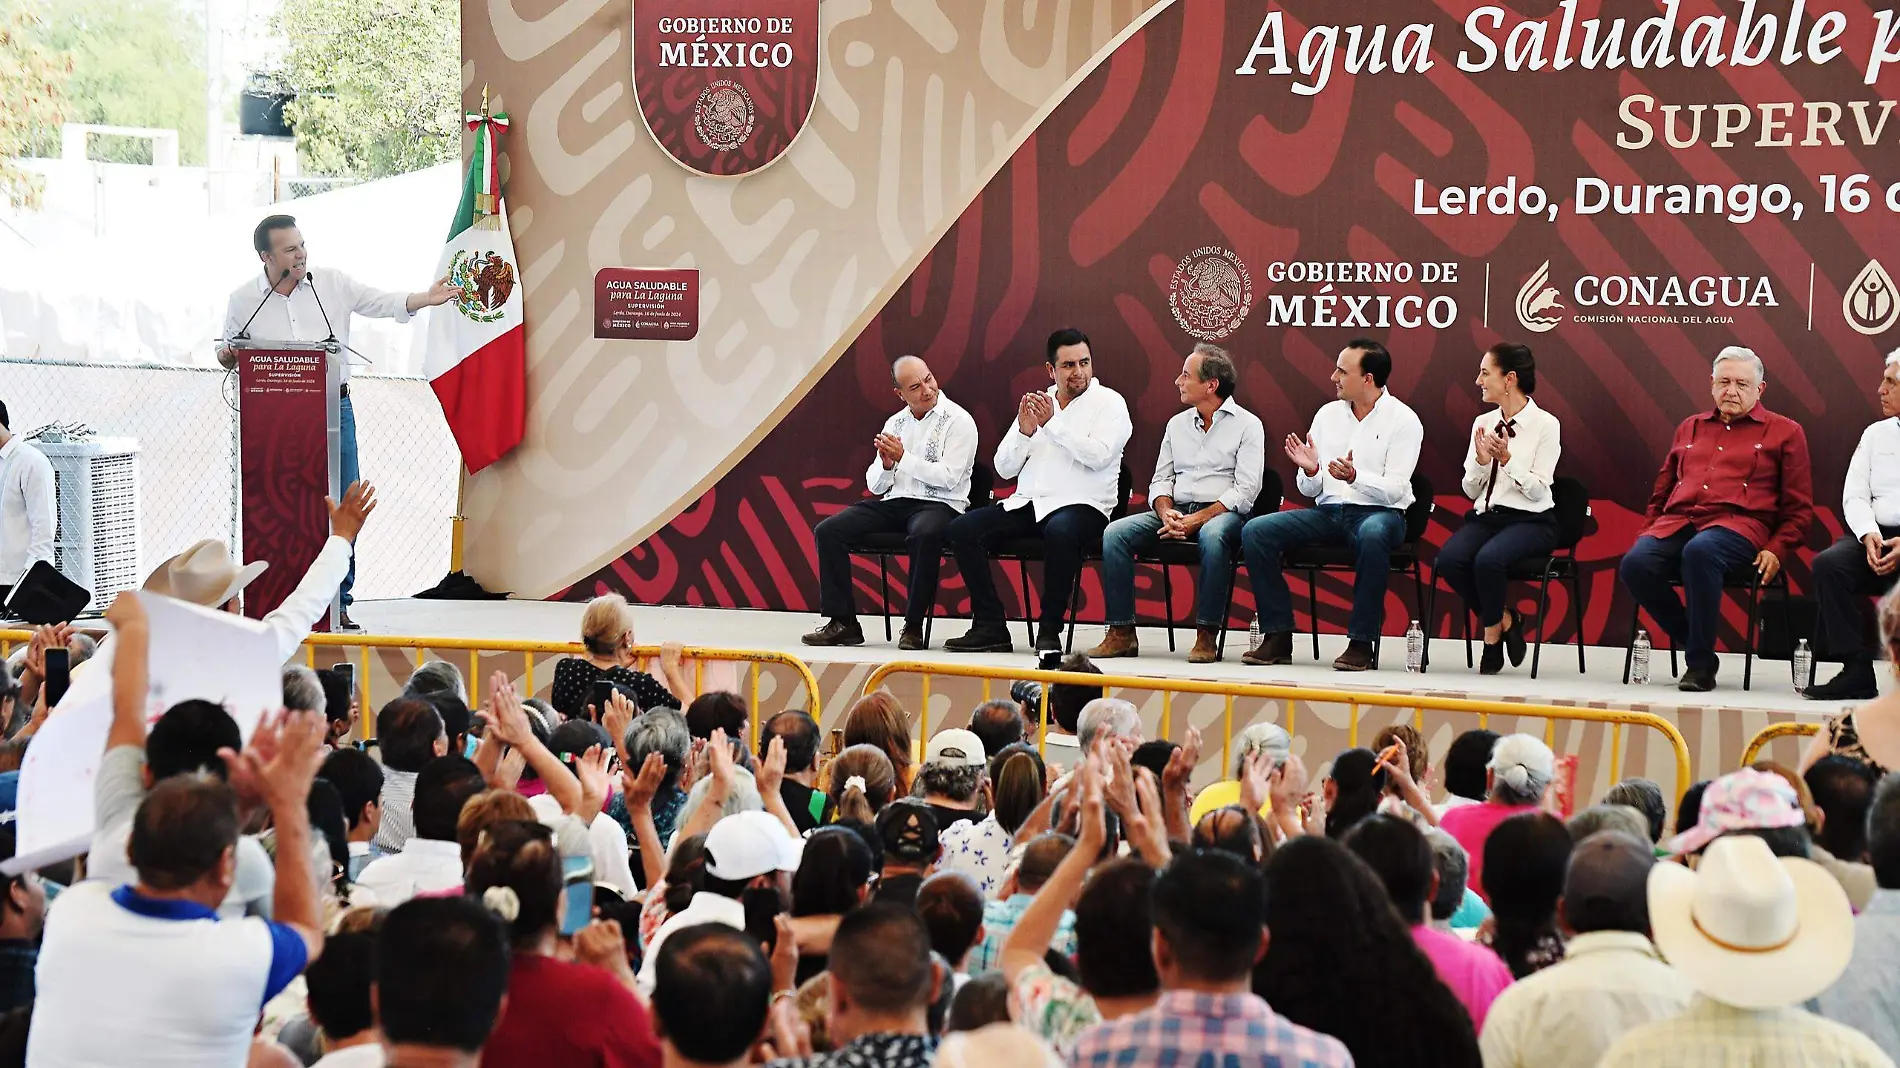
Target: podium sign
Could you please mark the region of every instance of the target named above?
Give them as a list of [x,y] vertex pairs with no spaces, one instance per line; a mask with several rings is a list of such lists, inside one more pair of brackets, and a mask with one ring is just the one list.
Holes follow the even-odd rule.
[[257,619],[278,607],[294,589],[329,537],[329,519],[323,498],[340,495],[331,487],[331,472],[337,469],[339,359],[319,344],[265,343],[238,349],[241,504],[244,559],[269,561],[269,568],[246,588],[243,601],[245,614]]

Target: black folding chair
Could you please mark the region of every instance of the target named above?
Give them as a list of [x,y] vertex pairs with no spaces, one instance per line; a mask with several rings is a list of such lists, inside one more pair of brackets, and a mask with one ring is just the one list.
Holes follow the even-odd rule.
[[[990,554],[996,562],[1016,562],[1018,566],[1025,625],[1029,633],[1029,644],[1034,648],[1036,615],[1032,606],[1027,563],[1045,560],[1044,538],[1040,534],[1005,541]],[[1133,480],[1132,472],[1125,461],[1119,469],[1117,503],[1108,518],[1111,522],[1128,514]],[[1072,650],[1074,634],[1074,617],[1079,607],[1081,571],[1078,567],[1076,578],[1068,593],[1066,646]],[[1102,539],[1098,536],[1091,539],[1081,547],[1082,560],[1100,559]]]
[[[1746,591],[1748,595],[1748,618],[1745,640],[1744,690],[1750,689],[1752,681],[1752,662],[1755,657],[1759,634],[1761,596],[1764,590],[1778,591],[1785,605],[1790,596],[1785,566],[1771,582],[1763,583],[1752,562],[1727,572],[1722,585],[1725,591]],[[1634,644],[1641,608],[1633,599],[1623,681],[1628,684],[1633,663]],[[1678,652],[1671,642],[1670,659],[1672,678],[1680,675]],[[1671,587],[1681,587],[1680,580],[1674,580]],[[1659,630],[1658,637],[1668,637]]]
[[[872,533],[846,547],[851,556],[877,557],[879,563],[880,583],[880,601],[887,643],[893,637],[890,598],[889,562],[894,556],[908,556],[907,535],[902,533]],[[970,490],[969,507],[974,508],[990,504],[993,492],[993,472],[987,464],[978,459],[972,468]],[[926,616],[925,636],[928,641],[935,610],[935,606]],[[950,554],[946,545],[944,555]]]
[[[1568,585],[1573,626],[1578,636],[1579,672],[1585,672],[1585,653],[1582,628],[1583,617],[1580,569],[1574,550],[1586,534],[1591,513],[1587,488],[1580,480],[1560,476],[1552,480],[1553,513],[1559,529],[1559,543],[1549,556],[1527,558],[1513,562],[1507,570],[1507,581],[1536,583],[1539,587],[1538,631],[1532,657],[1531,679],[1537,677],[1544,636],[1549,587],[1552,580]],[[1474,667],[1473,644],[1474,625],[1469,607],[1464,605],[1460,611],[1468,668]],[[1435,564],[1429,588],[1426,625],[1434,618],[1439,581]],[[1429,664],[1429,641],[1424,663]]]
[[[1171,580],[1171,572],[1174,567],[1198,568],[1200,561],[1200,549],[1194,541],[1158,541],[1154,548],[1136,555],[1137,563],[1157,563],[1161,568],[1169,649],[1172,653],[1176,649]],[[1249,519],[1278,511],[1284,498],[1284,482],[1279,472],[1269,467],[1265,469],[1262,487],[1248,514]],[[1234,587],[1243,556],[1237,550],[1232,559],[1232,566],[1226,578],[1227,582],[1218,651],[1223,655]]]
[[[1434,508],[1432,484],[1427,476],[1415,472],[1410,482],[1415,501],[1405,512],[1405,539],[1391,554],[1391,571],[1396,574],[1410,574],[1414,580],[1414,608],[1422,612],[1425,587],[1420,553],[1423,536]],[[1291,550],[1285,553],[1283,567],[1307,572],[1309,587],[1309,610],[1313,622],[1312,645],[1315,660],[1319,659],[1317,582],[1320,572],[1357,572],[1356,559],[1353,550],[1346,546],[1316,546]],[[1375,639],[1374,666],[1378,663],[1379,642]]]

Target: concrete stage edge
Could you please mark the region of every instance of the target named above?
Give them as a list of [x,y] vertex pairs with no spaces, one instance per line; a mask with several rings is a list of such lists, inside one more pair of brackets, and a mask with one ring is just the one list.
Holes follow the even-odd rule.
[[[1623,649],[1587,648],[1588,673],[1578,674],[1575,645],[1546,645],[1538,678],[1530,679],[1529,664],[1486,678],[1465,667],[1463,641],[1438,639],[1432,644],[1432,668],[1422,676],[1404,673],[1402,637],[1387,635],[1383,657],[1398,668],[1355,674],[1334,672],[1329,663],[1344,647],[1343,635],[1322,635],[1320,662],[1310,660],[1310,638],[1298,635],[1293,665],[1274,668],[1251,668],[1237,661],[1247,642],[1244,631],[1229,634],[1227,661],[1208,666],[1185,663],[1193,630],[1177,630],[1177,653],[1168,654],[1165,630],[1144,628],[1139,634],[1143,656],[1100,664],[1119,674],[1275,684],[1647,711],[1674,722],[1688,743],[1697,779],[1734,769],[1751,735],[1773,722],[1814,722],[1847,706],[1809,703],[1793,691],[1788,662],[1756,660],[1752,690],[1742,690],[1743,656],[1724,653],[1717,691],[1690,695],[1675,690],[1666,649],[1653,654],[1649,686],[1622,685]],[[675,639],[688,645],[773,650],[795,655],[811,666],[823,694],[822,724],[835,726],[876,665],[898,659],[1033,668],[1020,623],[1013,628],[1017,652],[962,657],[941,651],[941,642],[966,630],[965,620],[939,618],[933,625],[931,651],[904,655],[884,640],[881,616],[862,617],[867,643],[855,648],[815,649],[800,645],[799,636],[820,622],[814,616],[792,613],[639,605],[635,637],[643,644]],[[396,600],[356,603],[351,613],[369,634],[558,642],[577,640],[582,604],[535,601],[467,602]],[[1294,711],[1296,750],[1315,771],[1349,742],[1347,706],[1329,702],[1298,702]],[[1610,784],[1611,730],[1607,725],[1569,721],[1556,724],[1556,749],[1579,756],[1579,794],[1586,803]],[[1201,728],[1209,743],[1196,783],[1218,779],[1225,703],[1220,697],[1183,698],[1174,700],[1170,735],[1178,740],[1189,722]],[[1676,778],[1669,746],[1657,731],[1626,727],[1618,744],[1619,776],[1645,774],[1669,789]],[[933,678],[928,719],[931,732],[964,717],[981,698],[981,683],[975,679]],[[809,706],[794,672],[763,669],[759,693],[764,711]],[[1456,733],[1477,725],[1474,715],[1427,711],[1422,723],[1435,765]],[[381,704],[404,669],[402,653],[378,649],[372,672],[371,702]],[[1258,719],[1285,723],[1286,703],[1240,700],[1234,710],[1234,730]],[[1368,709],[1361,714],[1359,742],[1367,745],[1379,725],[1412,717],[1411,711]],[[1161,696],[1126,693],[1141,708],[1150,738],[1160,736]],[[916,719],[921,688],[916,676],[894,676],[889,685]],[[483,656],[481,671],[504,670],[519,683],[526,666],[518,656]],[[1493,716],[1489,729],[1544,734],[1543,719],[1503,720]],[[1764,755],[1793,765],[1805,740],[1780,739]],[[552,679],[552,664],[543,657],[535,663],[533,690],[544,696]],[[1084,650],[1101,639],[1101,626],[1078,626],[1074,645]],[[456,662],[469,671],[468,653],[461,653]],[[328,649],[318,663],[335,659]]]

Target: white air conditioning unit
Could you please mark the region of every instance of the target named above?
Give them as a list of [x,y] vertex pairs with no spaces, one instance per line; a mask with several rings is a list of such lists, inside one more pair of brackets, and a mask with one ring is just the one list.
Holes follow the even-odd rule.
[[142,580],[137,440],[121,438],[106,438],[72,442],[32,442],[50,460],[55,480],[57,511],[54,563],[57,570],[92,594],[88,613],[101,613],[121,590],[138,588]]

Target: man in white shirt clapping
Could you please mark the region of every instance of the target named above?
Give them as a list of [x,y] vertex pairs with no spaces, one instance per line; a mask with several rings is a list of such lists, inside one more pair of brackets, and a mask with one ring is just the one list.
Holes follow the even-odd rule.
[[1385,390],[1392,359],[1383,344],[1363,338],[1350,341],[1338,356],[1332,378],[1339,399],[1321,408],[1306,439],[1289,434],[1285,443],[1285,454],[1296,463],[1298,490],[1315,498],[1315,507],[1255,517],[1243,528],[1243,547],[1264,641],[1242,657],[1244,663],[1259,665],[1285,664],[1291,661],[1293,620],[1291,597],[1283,573],[1282,554],[1287,550],[1319,545],[1346,546],[1355,551],[1357,567],[1346,651],[1333,662],[1338,671],[1364,671],[1374,665],[1374,643],[1381,633],[1392,551],[1404,541],[1404,511],[1414,502],[1411,481],[1421,450],[1423,427],[1415,412]]
[[1235,400],[1236,370],[1231,356],[1216,345],[1195,344],[1175,382],[1182,402],[1190,405],[1167,423],[1148,495],[1150,510],[1114,521],[1104,535],[1104,588],[1108,634],[1088,655],[1096,659],[1139,655],[1135,624],[1134,562],[1137,551],[1150,550],[1162,539],[1196,543],[1200,559],[1195,619],[1198,636],[1187,660],[1194,664],[1219,660],[1218,639],[1225,622],[1230,584],[1243,526],[1263,485],[1265,434],[1262,421]]
[[1016,419],[995,452],[997,477],[1017,479],[1016,493],[997,505],[973,509],[952,523],[946,535],[971,596],[973,626],[966,635],[946,641],[943,648],[955,652],[1006,652],[1012,649],[1001,600],[996,592],[989,564],[989,549],[1007,539],[1040,535],[1044,540],[1044,582],[1040,626],[1034,646],[1039,650],[1059,650],[1061,626],[1080,567],[1082,549],[1099,538],[1116,506],[1123,450],[1133,432],[1127,405],[1121,395],[1096,381],[1088,335],[1071,327],[1050,334],[1046,347],[1047,370],[1054,386],[1021,398]]
[[979,435],[972,416],[944,394],[926,362],[911,354],[892,363],[893,391],[906,407],[887,420],[872,442],[877,453],[866,472],[866,486],[876,499],[861,501],[820,522],[814,530],[819,567],[820,609],[826,624],[802,637],[803,644],[814,646],[857,646],[865,640],[854,609],[848,547],[870,533],[904,533],[909,554],[908,600],[900,650],[925,649],[924,624],[935,602],[945,530],[969,505],[971,477]]
[[1861,599],[1886,593],[1900,576],[1900,417],[1900,349],[1888,355],[1878,391],[1882,419],[1865,429],[1851,458],[1845,482],[1842,520],[1850,533],[1813,558],[1812,573],[1818,608],[1816,658],[1843,661],[1842,671],[1827,683],[1805,688],[1803,696],[1816,700],[1871,700],[1879,695],[1873,663],[1878,646],[1866,640]]

